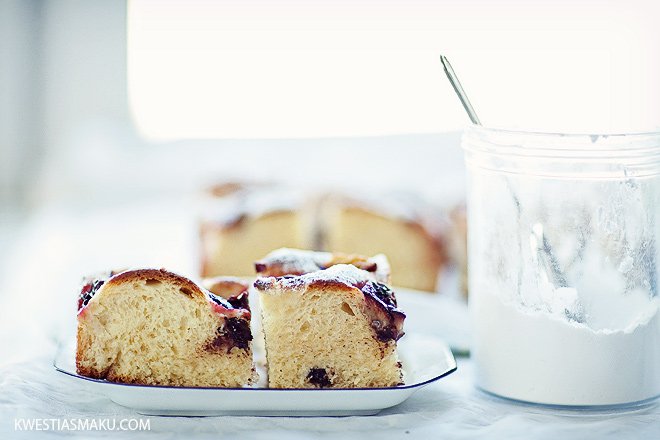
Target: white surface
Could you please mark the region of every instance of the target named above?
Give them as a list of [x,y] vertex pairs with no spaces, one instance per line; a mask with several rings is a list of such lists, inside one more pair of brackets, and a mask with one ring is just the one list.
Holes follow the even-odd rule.
[[[188,258],[190,225],[183,221],[185,210],[162,217],[163,209],[145,205],[114,209],[111,215],[45,213],[34,218],[18,231],[1,283],[0,324],[0,438],[59,438],[63,433],[41,431],[19,434],[14,431],[15,418],[75,417],[120,419],[140,416],[133,411],[115,404],[108,398],[88,391],[55,371],[52,366],[56,338],[67,318],[75,315],[75,292],[81,272],[99,267],[104,263],[129,257],[148,263],[158,255],[167,260],[162,263],[184,272],[190,268],[182,261]],[[421,390],[403,403],[373,416],[332,418],[250,417],[213,417],[209,418],[151,417],[151,438],[174,438],[183,437],[260,439],[357,438],[363,439],[436,438],[470,439],[477,437],[514,439],[611,439],[630,438],[651,439],[660,437],[660,408],[656,405],[630,412],[585,414],[517,405],[487,396],[474,388],[472,362],[466,359],[458,359],[458,371],[444,379]],[[415,311],[415,322],[411,318],[406,324],[410,330],[417,326],[438,331],[441,322],[452,319],[442,307],[427,306]],[[136,438],[136,432],[84,432],[85,437]]]
[[366,389],[283,390],[259,388],[193,388],[118,384],[86,378],[76,374],[74,344],[65,348],[58,354],[55,364],[57,370],[94,393],[106,396],[116,403],[135,410],[141,414],[162,415],[196,415],[200,416],[229,414],[240,415],[334,416],[345,415],[370,415],[399,404],[407,399],[420,389],[450,373],[456,368],[456,363],[447,345],[436,337],[413,334],[400,341],[399,354],[404,367],[405,386],[390,388]]

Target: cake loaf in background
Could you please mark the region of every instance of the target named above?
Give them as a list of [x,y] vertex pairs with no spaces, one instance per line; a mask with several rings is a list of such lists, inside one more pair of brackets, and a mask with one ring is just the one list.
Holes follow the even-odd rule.
[[334,193],[326,196],[322,204],[321,225],[322,249],[332,252],[347,252],[365,255],[386,254],[392,267],[392,285],[430,292],[436,291],[440,274],[447,262],[448,228],[447,214],[424,200],[421,196],[411,192],[391,191],[378,194],[373,193],[347,194]]
[[243,277],[250,277],[254,275],[254,262],[272,250],[282,247],[308,248],[313,240],[311,226],[312,222],[307,217],[311,211],[307,206],[310,200],[306,192],[281,185],[260,182],[254,183],[228,182],[223,184],[215,185],[205,192],[202,203],[199,224],[200,274],[203,279],[224,274]]
[[275,183],[253,183],[227,182],[207,189],[199,227],[201,257],[200,273],[203,278],[222,274],[248,277],[253,276],[253,262],[276,248],[296,248],[364,255],[386,254],[390,261],[393,275],[392,285],[434,293],[444,269],[450,264],[461,262],[459,258],[454,259],[455,239],[452,235],[458,230],[451,227],[449,214],[451,210],[438,203],[432,203],[417,193],[410,191],[366,190],[362,188],[358,191],[309,188],[302,189]]

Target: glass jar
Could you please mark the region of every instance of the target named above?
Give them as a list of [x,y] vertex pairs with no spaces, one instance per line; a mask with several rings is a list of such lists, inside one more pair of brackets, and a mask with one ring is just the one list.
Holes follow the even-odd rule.
[[468,172],[468,208],[469,304],[474,330],[473,351],[477,386],[485,391],[511,399],[550,405],[575,406],[614,406],[645,402],[660,395],[660,321],[658,285],[660,241],[660,133],[613,135],[570,135],[506,131],[473,126],[464,133],[463,144]]

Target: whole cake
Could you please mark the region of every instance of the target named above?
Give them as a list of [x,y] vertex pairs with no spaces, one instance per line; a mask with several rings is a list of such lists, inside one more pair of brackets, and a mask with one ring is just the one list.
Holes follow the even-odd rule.
[[[78,321],[76,363],[78,373],[89,377],[125,383],[198,387],[239,387],[253,383],[256,375],[252,360],[250,321],[250,312],[237,298],[247,291],[245,284],[242,289],[231,283],[231,292],[225,292],[229,301],[204,289],[189,279],[163,269],[137,269],[103,275],[86,279],[78,300]],[[216,283],[216,289],[222,290],[222,283]]]
[[331,388],[392,387],[403,383],[401,366],[396,349],[397,340],[403,336],[404,313],[398,309],[394,291],[386,284],[389,274],[389,265],[383,256],[369,258],[326,253],[284,249],[276,251],[255,264],[260,277],[253,283],[259,293],[267,356],[268,386],[274,388]]

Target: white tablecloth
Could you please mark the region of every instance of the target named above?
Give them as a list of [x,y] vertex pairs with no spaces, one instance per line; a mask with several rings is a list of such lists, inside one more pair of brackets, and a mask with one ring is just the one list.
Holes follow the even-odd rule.
[[[472,438],[478,435],[490,438],[607,439],[635,438],[646,439],[660,438],[660,409],[657,405],[641,409],[613,414],[565,412],[513,404],[485,395],[474,388],[471,379],[471,365],[469,360],[459,360],[459,370],[454,374],[418,392],[401,405],[383,411],[376,416],[327,418],[283,417],[162,417],[142,416],[129,409],[116,405],[106,398],[88,393],[82,385],[54,371],[52,367],[51,350],[45,350],[42,355],[28,360],[3,366],[0,370],[0,438],[59,436],[62,432],[46,431],[17,432],[13,429],[17,419],[46,418],[149,419],[150,431],[139,434],[161,438],[177,438],[185,434],[211,438],[273,438],[290,439],[315,437],[324,438],[406,438]],[[116,437],[133,438],[137,433],[129,431],[86,431],[80,434],[91,437]]]
[[[598,413],[566,412],[514,404],[485,395],[474,388],[472,381],[472,366],[469,359],[460,359],[457,372],[419,391],[404,403],[374,416],[330,418],[260,417],[220,417],[198,418],[142,416],[103,397],[89,393],[82,385],[55,371],[52,366],[56,341],[75,314],[75,292],[80,274],[114,262],[133,258],[129,263],[159,264],[189,273],[191,268],[182,263],[186,256],[171,249],[187,249],[191,225],[175,215],[150,218],[154,211],[129,206],[124,216],[121,212],[71,215],[50,212],[32,220],[20,229],[11,249],[6,249],[6,262],[1,278],[0,319],[0,439],[58,437],[66,433],[54,431],[15,431],[16,420],[59,418],[109,418],[113,419],[140,418],[150,420],[150,431],[138,433],[143,437],[174,438],[196,435],[211,438],[378,438],[471,438],[484,435],[489,438],[608,439],[634,438],[647,439],[660,438],[660,406],[656,404],[643,408],[619,413]],[[77,433],[89,437],[112,437],[135,438],[136,432],[85,431]],[[115,234],[97,234],[99,230],[122,230]],[[134,228],[140,224],[149,224],[148,228]]]

